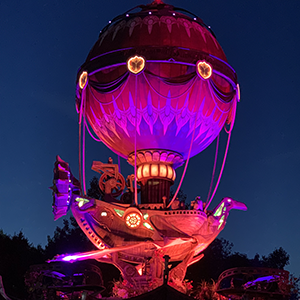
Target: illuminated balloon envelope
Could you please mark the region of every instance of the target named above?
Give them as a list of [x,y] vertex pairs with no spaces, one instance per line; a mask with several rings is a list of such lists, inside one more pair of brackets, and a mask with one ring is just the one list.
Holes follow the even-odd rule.
[[[191,157],[199,153],[212,143],[226,123],[231,123],[228,138],[229,143],[239,91],[235,72],[229,65],[224,54],[213,33],[199,18],[181,13],[177,9],[158,0],[154,0],[152,4],[140,7],[139,13],[135,9],[117,17],[105,27],[78,73],[77,82],[77,106],[80,121],[86,126],[86,120],[103,143],[116,153],[127,159],[135,167],[135,174],[127,177],[126,183],[128,190],[124,194],[125,181],[119,170],[118,164],[114,164],[111,158],[107,163],[93,161],[92,170],[101,173],[99,185],[104,194],[103,199],[94,199],[80,194],[80,183],[74,180],[67,163],[58,158],[55,167],[55,177],[53,189],[56,214],[61,217],[70,206],[74,216],[83,231],[99,250],[76,255],[60,256],[57,260],[70,261],[94,258],[118,267],[123,277],[131,284],[146,285],[149,291],[148,279],[158,284],[162,278],[160,254],[168,255],[171,261],[182,261],[169,273],[169,278],[179,286],[184,278],[186,268],[203,257],[200,253],[212,242],[224,227],[230,209],[247,209],[244,204],[227,197],[210,213],[206,209],[215,192],[215,188],[206,206],[197,196],[192,209],[185,209],[175,197],[169,202],[170,187],[176,177],[175,169]],[[137,200],[137,180],[141,188],[140,204]],[[122,194],[120,201],[115,198]]]
[[[155,177],[150,174],[162,174],[161,178],[172,182],[176,176],[167,167],[177,168],[187,158],[191,147],[190,158],[206,148],[217,137],[225,123],[230,123],[234,112],[238,88],[236,74],[227,62],[224,52],[211,31],[200,18],[194,18],[176,11],[173,6],[155,2],[150,5],[141,6],[141,11],[136,13],[128,13],[115,18],[100,34],[98,39],[78,73],[77,96],[77,108],[87,119],[96,134],[107,147],[133,164],[137,152],[137,163],[139,167],[139,179],[146,182]],[[162,165],[159,169],[155,165]]]

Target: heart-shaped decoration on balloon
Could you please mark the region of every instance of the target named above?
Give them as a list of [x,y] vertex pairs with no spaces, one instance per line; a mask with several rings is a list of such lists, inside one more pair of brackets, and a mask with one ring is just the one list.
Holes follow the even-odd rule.
[[198,75],[202,77],[203,79],[207,79],[211,77],[212,73],[212,69],[211,65],[204,61],[199,61],[197,64],[197,71]]
[[136,55],[136,56],[129,58],[127,62],[127,66],[128,70],[134,74],[138,74],[139,73],[144,69],[145,65],[145,59],[143,57],[139,56]]

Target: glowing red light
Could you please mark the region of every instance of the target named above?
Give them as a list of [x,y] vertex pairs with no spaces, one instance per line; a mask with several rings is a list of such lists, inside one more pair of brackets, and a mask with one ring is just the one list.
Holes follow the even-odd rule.
[[125,218],[126,225],[130,228],[136,228],[140,226],[141,222],[141,217],[138,213],[132,212],[133,213],[129,213]]
[[197,71],[200,76],[204,79],[207,79],[211,77],[212,73],[212,68],[209,64],[204,61],[199,61],[197,64]]
[[142,57],[138,56],[134,56],[134,57],[129,58],[127,62],[127,66],[129,71],[135,74],[137,74],[139,73],[144,69],[145,65],[145,59]]
[[79,87],[82,89],[86,86],[88,77],[88,73],[85,71],[81,73],[79,80]]

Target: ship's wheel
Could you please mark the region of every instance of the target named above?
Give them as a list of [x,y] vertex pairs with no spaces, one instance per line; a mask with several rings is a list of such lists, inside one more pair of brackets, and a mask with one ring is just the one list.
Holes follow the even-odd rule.
[[118,197],[123,191],[125,187],[125,181],[124,177],[120,174],[117,175],[117,177],[113,177],[109,174],[107,173],[103,173],[99,180],[99,186],[102,192],[103,192],[106,194],[110,194],[114,197]]

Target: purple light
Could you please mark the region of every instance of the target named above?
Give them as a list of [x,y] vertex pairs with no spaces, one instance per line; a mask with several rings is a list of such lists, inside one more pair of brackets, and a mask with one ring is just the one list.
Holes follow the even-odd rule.
[[74,260],[74,261],[78,259],[79,258],[81,257],[78,255],[68,255],[70,256],[66,256],[61,259],[64,261],[70,261]]
[[63,274],[55,271],[52,271],[51,273],[56,276],[60,278],[67,277]]
[[268,276],[260,277],[252,281],[250,281],[244,284],[244,288],[247,288],[252,286],[259,282],[265,281],[270,282],[276,281],[281,277],[277,275],[272,275]]
[[60,255],[56,256],[53,260],[49,260],[48,262],[59,261],[72,262],[78,260],[84,260],[90,258],[94,258],[98,256],[99,256],[99,251],[91,251],[93,252],[79,253],[71,255]]

